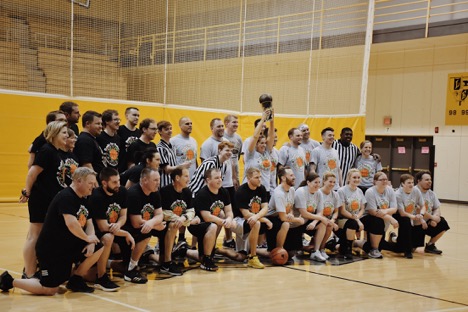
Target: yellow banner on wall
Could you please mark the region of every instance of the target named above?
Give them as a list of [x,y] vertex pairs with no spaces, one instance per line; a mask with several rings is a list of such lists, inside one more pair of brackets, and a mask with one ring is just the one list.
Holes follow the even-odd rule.
[[[177,123],[182,116],[190,117],[193,122],[193,129],[192,136],[198,143],[199,147],[211,134],[209,124],[212,118],[219,118],[223,120],[226,115],[233,113],[239,116],[239,135],[244,139],[252,135],[254,130],[254,121],[262,115],[244,114],[225,111],[211,111],[196,108],[157,104],[128,102],[96,101],[68,98],[32,96],[13,94],[0,94],[0,132],[4,134],[0,148],[0,194],[0,202],[6,202],[17,201],[26,180],[28,156],[28,148],[36,136],[40,134],[45,128],[45,116],[50,111],[57,109],[63,101],[75,101],[79,106],[81,114],[88,110],[102,112],[107,109],[116,109],[119,113],[122,120],[121,124],[125,123],[125,107],[136,106],[140,111],[140,121],[146,118],[153,118],[157,121],[166,120],[172,123],[174,136],[181,132]],[[290,128],[295,127],[302,123],[307,123],[310,128],[311,138],[321,142],[320,131],[326,127],[333,127],[335,131],[335,137],[339,138],[342,127],[351,127],[354,131],[353,142],[358,146],[365,136],[365,116],[313,116],[293,117],[283,116],[275,116],[275,126],[278,130],[278,149],[288,140],[287,133]],[[154,141],[158,143],[161,137],[157,136]],[[80,119],[78,127],[82,128]]]
[[447,93],[446,102],[446,106],[445,125],[468,125],[468,99],[467,101],[468,93],[468,73],[456,73],[454,74],[449,74],[448,76]]

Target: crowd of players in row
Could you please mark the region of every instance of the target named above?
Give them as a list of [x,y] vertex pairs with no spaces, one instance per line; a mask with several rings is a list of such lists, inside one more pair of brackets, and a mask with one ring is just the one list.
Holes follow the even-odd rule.
[[[381,169],[378,155],[373,155],[371,142],[363,141],[360,150],[352,143],[352,130],[346,127],[342,130],[340,139],[335,141],[332,127],[322,130],[322,144],[310,139],[309,127],[305,123],[288,131],[289,141],[278,150],[274,147],[277,140],[272,109],[267,109],[256,122],[253,135],[244,141],[237,133],[238,121],[236,115],[228,115],[223,120],[216,118],[209,123],[213,134],[200,146],[200,165],[197,160],[198,143],[190,136],[193,124],[189,117],[179,119],[180,134],[172,138],[172,125],[169,121],[141,120],[138,130],[139,112],[134,106],[126,110],[126,124],[121,126],[118,111],[108,109],[101,114],[93,111],[85,112],[82,119],[83,131],[78,135],[76,124],[80,117],[78,104],[65,101],[58,110],[47,115],[47,129],[36,138],[30,149],[30,167],[20,201],[29,203],[30,227],[24,249],[25,268],[22,279],[13,279],[6,271],[0,277],[0,289],[7,290],[14,286],[39,294],[55,294],[62,283],[68,280],[67,287],[74,291],[92,292],[85,280],[104,290],[115,291],[120,287],[110,280],[106,270],[111,252],[119,251],[125,280],[136,283],[146,283],[147,279],[138,271],[138,262],[147,249],[151,236],[159,237],[159,253],[152,256],[159,261],[161,272],[180,276],[184,270],[173,262],[173,255],[187,256],[200,262],[200,268],[215,272],[218,268],[213,259],[217,237],[223,227],[225,232],[224,248],[216,251],[238,261],[247,261],[247,265],[254,268],[265,268],[256,253],[266,256],[276,247],[284,247],[292,256],[306,248],[314,261],[327,261],[325,245],[331,235],[339,237],[339,252],[345,258],[352,258],[352,248],[358,246],[373,258],[382,258],[381,249],[404,253],[405,257],[411,258],[413,248],[423,246],[426,234],[431,237],[424,251],[440,254],[434,243],[449,229],[447,222],[440,216],[440,203],[431,189],[431,176],[429,172],[421,172],[416,176],[417,188],[411,175],[402,175],[400,188],[395,193]],[[396,241],[382,239],[389,224],[400,230]],[[198,250],[189,249],[184,239],[186,227],[198,244]],[[244,180],[239,180],[239,157],[244,154]],[[304,247],[302,239],[305,232],[313,239]],[[368,234],[364,239],[355,240],[363,229]],[[157,145],[152,142],[158,132],[162,140]],[[71,274],[72,263],[76,266]]]

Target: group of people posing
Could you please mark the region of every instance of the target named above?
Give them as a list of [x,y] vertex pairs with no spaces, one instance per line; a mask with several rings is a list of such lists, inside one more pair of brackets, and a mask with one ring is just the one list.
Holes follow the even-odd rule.
[[[46,128],[34,141],[30,148],[29,172],[19,201],[28,202],[30,226],[23,252],[24,268],[22,279],[14,279],[6,270],[0,277],[0,287],[4,292],[16,286],[35,294],[54,295],[63,282],[71,291],[92,292],[96,287],[105,291],[116,291],[120,287],[108,277],[107,270],[112,263],[119,267],[126,281],[143,284],[148,280],[138,268],[143,254],[158,262],[161,274],[182,275],[185,269],[173,261],[175,257],[188,257],[200,263],[200,268],[207,271],[218,271],[214,256],[218,253],[257,269],[265,268],[258,255],[268,257],[270,251],[278,247],[286,249],[291,259],[299,252],[309,252],[311,261],[325,262],[329,257],[324,248],[331,237],[337,237],[339,254],[346,259],[353,259],[353,247],[360,248],[371,258],[382,258],[381,249],[403,253],[406,258],[412,258],[413,248],[424,246],[426,234],[431,237],[424,251],[436,254],[442,253],[434,244],[450,228],[440,213],[440,203],[432,189],[431,172],[420,172],[414,177],[407,174],[401,175],[401,186],[395,193],[382,169],[378,155],[372,154],[372,142],[364,141],[358,149],[352,142],[353,129],[343,128],[339,140],[335,140],[333,128],[322,129],[322,143],[311,139],[308,125],[302,124],[288,131],[289,140],[277,150],[277,130],[274,126],[274,114],[271,108],[265,110],[260,119],[256,120],[253,135],[244,140],[237,134],[238,118],[234,114],[209,122],[212,134],[201,146],[198,158],[198,144],[192,136],[193,123],[187,116],[179,119],[180,134],[172,137],[172,123],[147,118],[139,122],[139,109],[131,106],[125,110],[126,123],[121,126],[119,114],[115,109],[102,112],[88,111],[82,115],[82,132],[78,134],[79,108],[75,102],[64,102],[59,110],[48,113]],[[384,237],[389,225],[398,230],[398,236],[393,233],[388,241]],[[225,235],[222,248],[216,248],[216,241],[223,228]],[[158,245],[155,249],[148,244],[153,236],[158,237]],[[191,247],[187,244],[185,236],[186,229],[192,234]],[[239,160],[243,154],[244,170],[241,181]],[[157,132],[161,139],[158,144],[152,143]],[[313,238],[304,244],[304,233]]]

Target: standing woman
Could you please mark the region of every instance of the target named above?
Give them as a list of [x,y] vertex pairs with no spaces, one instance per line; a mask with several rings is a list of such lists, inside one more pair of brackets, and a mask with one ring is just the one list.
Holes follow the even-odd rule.
[[[251,167],[259,169],[261,172],[261,183],[266,188],[268,196],[270,195],[271,161],[271,154],[274,142],[274,118],[271,118],[270,123],[270,127],[271,131],[268,131],[268,138],[267,138],[261,134],[264,123],[273,113],[272,109],[263,112],[262,117],[260,121],[255,128],[253,137],[250,141],[246,152],[244,156],[245,166],[244,173]],[[246,181],[246,174],[244,174],[244,184]]]
[[328,222],[325,224],[325,233],[322,239],[318,238],[318,242],[317,242],[320,246],[320,253],[322,257],[327,261],[329,257],[325,251],[325,245],[331,234],[333,230],[335,233],[339,228],[337,223],[338,213],[343,203],[338,195],[334,190],[336,182],[336,177],[334,173],[330,172],[325,172],[322,176],[323,181],[322,186],[319,191],[322,197],[323,209],[317,213],[326,218]]
[[364,214],[361,220],[364,225],[364,229],[367,233],[367,241],[361,241],[357,244],[372,258],[381,258],[383,257],[379,249],[386,227],[390,224],[396,229],[399,224],[392,216],[397,210],[397,203],[395,194],[393,190],[388,184],[388,179],[385,173],[381,172],[377,172],[374,176],[374,186],[370,188],[366,191],[365,196],[367,202]]
[[59,182],[63,187],[70,186],[72,180],[72,176],[74,172],[79,165],[79,161],[77,157],[73,152],[74,147],[77,140],[77,136],[73,130],[69,128],[67,128],[68,137],[66,141],[66,144],[64,148],[59,150],[60,158],[62,159],[62,163],[60,167],[60,171]]
[[65,187],[60,182],[61,171],[60,167],[62,163],[59,153],[59,149],[65,149],[66,141],[68,137],[67,130],[67,123],[62,121],[55,121],[48,124],[44,132],[44,136],[47,142],[38,152],[32,165],[27,174],[25,187],[21,193],[20,202],[24,203],[28,201],[28,206],[30,218],[30,225],[23,251],[23,255],[25,263],[24,277],[30,278],[36,273],[37,267],[37,261],[35,249],[36,243],[44,222],[49,204],[57,193]]
[[366,201],[366,199],[361,189],[358,187],[361,182],[361,172],[357,169],[354,168],[349,170],[346,178],[347,184],[338,190],[338,194],[344,204],[340,207],[338,224],[341,230],[339,234],[340,242],[340,254],[344,255],[344,259],[352,259],[352,246],[356,236],[356,231],[362,231],[364,227],[360,219],[364,212]]
[[365,195],[366,190],[373,186],[373,180],[374,176],[377,172],[382,171],[382,167],[379,156],[376,160],[372,154],[372,144],[369,140],[364,140],[360,145],[361,154],[356,159],[354,167],[358,169],[361,174],[361,182],[359,187]]

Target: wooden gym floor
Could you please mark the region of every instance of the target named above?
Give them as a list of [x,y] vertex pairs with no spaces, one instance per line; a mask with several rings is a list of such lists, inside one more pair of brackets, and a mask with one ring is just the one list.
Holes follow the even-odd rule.
[[[66,292],[50,297],[33,296],[17,289],[8,293],[0,293],[0,311],[100,311],[104,310],[123,311],[314,311],[468,311],[468,206],[443,204],[442,211],[451,228],[436,246],[445,252],[440,256],[416,252],[412,261],[385,251],[383,260],[372,259],[341,265],[319,264],[305,260],[286,267],[268,267],[263,270],[248,269],[242,264],[221,264],[218,272],[207,272],[196,268],[188,271],[182,276],[162,279],[155,273],[148,275],[149,281],[146,285],[131,284],[118,277],[113,278],[122,287],[119,292],[109,293],[97,290],[92,294],[85,294]],[[22,248],[28,225],[27,206],[18,204],[0,204],[0,271],[8,270],[15,278],[19,277],[23,266],[22,257]]]

